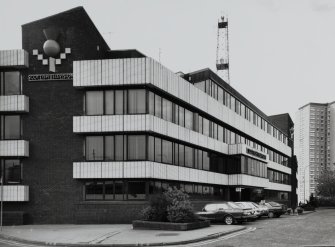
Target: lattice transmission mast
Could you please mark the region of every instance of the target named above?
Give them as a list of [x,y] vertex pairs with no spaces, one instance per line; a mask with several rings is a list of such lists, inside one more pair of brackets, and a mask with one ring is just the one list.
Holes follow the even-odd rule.
[[217,44],[216,62],[217,74],[224,80],[228,83],[230,84],[229,65],[229,46],[228,25],[228,21],[227,17],[226,20],[223,15],[218,22]]

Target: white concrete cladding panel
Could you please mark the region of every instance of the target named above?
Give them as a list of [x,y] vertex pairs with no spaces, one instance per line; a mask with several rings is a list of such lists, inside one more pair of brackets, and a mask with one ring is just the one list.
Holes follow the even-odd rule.
[[[23,185],[4,185],[3,188],[3,201],[8,202],[18,202],[29,201],[29,186]],[[1,196],[1,189],[0,191],[0,198]]]
[[1,156],[10,157],[29,157],[29,142],[24,140],[1,140],[0,143],[0,158]]
[[26,68],[29,66],[28,59],[29,55],[28,54],[25,50],[1,50],[0,53],[0,68],[2,67],[9,68],[7,67],[18,68]]
[[269,180],[266,178],[262,178],[248,175],[242,174],[231,174],[233,175],[229,175],[229,185],[234,186],[244,186],[261,187],[263,188],[268,187]]
[[273,169],[287,174],[291,174],[291,168],[271,161],[269,161],[267,165],[267,167]]
[[10,95],[8,96],[0,96],[0,112],[29,112],[29,99],[27,96],[23,95]]
[[222,142],[190,130],[175,124],[156,117],[151,115],[110,115],[106,116],[77,116],[73,117],[73,133],[92,133],[115,132],[121,132],[128,131],[126,132],[139,131],[150,131],[195,145],[213,150],[221,153],[228,154],[228,144]]
[[271,190],[284,191],[291,192],[291,187],[290,185],[275,183],[269,182],[267,187],[264,189]]
[[[100,85],[102,78],[106,78],[103,85],[138,84],[151,84],[170,94],[174,95],[187,103],[191,104],[203,111],[208,112],[214,117],[258,140],[291,157],[291,148],[285,144],[270,135],[252,123],[238,115],[232,110],[221,104],[207,94],[196,88],[193,85],[172,72],[151,58],[132,58],[130,59],[122,59],[106,60],[96,60],[100,62],[94,63],[95,60],[88,61],[75,61],[74,64],[78,63],[82,66],[74,66],[74,70],[78,70],[80,74],[74,71],[74,76],[80,78],[79,82],[75,77],[73,81],[75,87],[87,87]],[[103,69],[98,67],[108,66],[108,75],[101,76]],[[195,92],[197,98],[192,97]]]
[[177,180],[189,182],[215,184],[228,185],[228,175],[194,169],[191,168],[181,167],[149,161],[137,161],[131,162],[73,162],[73,179],[100,178],[151,178],[156,179]]

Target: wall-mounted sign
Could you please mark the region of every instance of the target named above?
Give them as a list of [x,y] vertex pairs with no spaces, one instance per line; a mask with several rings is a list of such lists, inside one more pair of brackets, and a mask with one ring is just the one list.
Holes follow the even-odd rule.
[[241,192],[242,190],[242,188],[241,187],[237,187],[235,188],[236,192]]
[[266,155],[263,154],[255,151],[248,148],[247,148],[246,152],[251,155],[262,159],[266,160]]
[[28,81],[33,81],[31,82],[38,81],[58,81],[69,80],[73,80],[73,74],[71,73],[61,73],[57,74],[34,74],[28,75]]

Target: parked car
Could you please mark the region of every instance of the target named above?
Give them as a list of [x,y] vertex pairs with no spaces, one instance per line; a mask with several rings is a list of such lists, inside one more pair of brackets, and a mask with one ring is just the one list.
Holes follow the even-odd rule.
[[264,202],[264,201],[259,204],[261,205],[265,205],[268,209],[268,217],[271,218],[276,217],[280,217],[281,215],[286,213],[286,210],[284,206],[278,203],[271,201]]
[[252,202],[253,205],[257,207],[258,207],[259,211],[260,209],[261,215],[262,216],[268,216],[269,211],[268,207],[264,205],[260,205],[254,202]]
[[249,202],[234,202],[244,210],[247,212],[250,212],[251,216],[248,220],[254,220],[260,217],[260,214],[254,205]]
[[223,222],[228,225],[230,225],[234,223],[240,223],[247,220],[247,219],[251,217],[251,213],[242,209],[238,205],[233,202],[216,202],[218,203],[214,203],[206,204],[202,211],[196,213],[200,218],[207,219],[212,221],[216,221]]

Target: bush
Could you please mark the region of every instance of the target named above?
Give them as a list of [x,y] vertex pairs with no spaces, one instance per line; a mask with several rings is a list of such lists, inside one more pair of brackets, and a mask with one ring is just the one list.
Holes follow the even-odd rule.
[[181,190],[169,188],[167,192],[163,194],[169,199],[167,199],[170,203],[168,207],[167,208],[167,215],[168,221],[177,223],[181,223],[192,222],[197,221],[197,218],[193,212],[193,208],[189,199],[189,196]]
[[193,222],[197,221],[197,216],[193,213],[193,209],[188,195],[182,191],[175,188],[168,188],[168,190],[162,194],[152,195],[149,200],[149,206],[142,210],[141,214],[141,218],[144,220],[155,221],[180,223]]
[[141,213],[141,218],[144,220],[155,221],[166,222],[167,220],[167,208],[169,204],[166,197],[162,194],[155,194],[149,198],[149,206],[143,209]]

